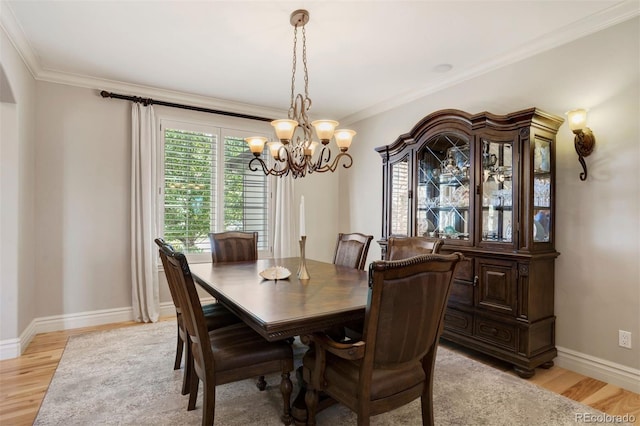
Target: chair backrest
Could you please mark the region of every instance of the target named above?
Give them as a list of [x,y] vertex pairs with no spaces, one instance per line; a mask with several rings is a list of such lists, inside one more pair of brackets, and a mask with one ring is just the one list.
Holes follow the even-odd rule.
[[194,360],[198,366],[204,369],[210,369],[214,372],[213,356],[206,322],[198,294],[189,267],[187,260],[183,253],[175,251],[170,245],[164,244],[160,249],[161,256],[166,261],[165,268],[168,276],[171,276],[175,285],[176,294],[182,309],[182,317],[192,344]]
[[210,233],[209,237],[211,245],[212,263],[227,262],[252,261],[258,259],[257,245],[258,239],[258,232],[226,231],[228,232]]
[[437,254],[444,243],[443,239],[429,240],[424,237],[390,237],[388,240],[386,256],[386,260],[397,260],[404,259],[424,254]]
[[[174,248],[169,244],[165,242],[163,238],[158,238],[154,240],[160,249],[160,256],[170,292],[177,314],[180,315],[182,311],[176,288],[175,279],[172,274],[172,270],[168,267],[166,253],[175,252]],[[163,252],[163,246],[165,249]]]
[[337,240],[333,263],[337,265],[347,266],[353,268],[360,269],[364,269],[370,244],[373,236],[359,233],[339,233]]
[[397,261],[376,261],[371,264],[369,270],[369,296],[365,318],[363,339],[366,343],[364,363],[369,368],[391,368],[408,362],[420,360],[436,346],[443,327],[444,314],[452,284],[455,266],[463,257],[459,252],[450,255],[428,254]]

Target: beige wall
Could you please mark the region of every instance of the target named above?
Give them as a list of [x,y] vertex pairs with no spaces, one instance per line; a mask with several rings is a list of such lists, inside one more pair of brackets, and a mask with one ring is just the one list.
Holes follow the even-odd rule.
[[10,89],[11,93],[3,93],[1,97],[0,114],[0,230],[0,310],[0,340],[15,338],[26,328],[34,316],[34,300],[36,296],[34,276],[34,248],[36,244],[36,235],[34,231],[34,196],[35,174],[34,164],[35,142],[34,138],[36,91],[34,79],[9,40],[4,30],[0,29],[0,70],[4,75],[3,90]]
[[37,176],[36,211],[36,230],[40,240],[36,250],[38,293],[36,317],[40,317],[131,306],[130,274],[129,211],[130,141],[130,113],[125,102],[109,102],[102,99],[96,91],[38,81],[37,138],[36,170]]
[[[356,162],[352,170],[342,173],[340,215],[347,220],[349,228],[373,234],[378,239],[381,234],[381,158],[372,148],[391,143],[401,134],[408,132],[421,118],[438,109],[455,108],[474,113],[485,111],[501,114],[534,106],[558,115],[577,107],[590,108],[589,123],[597,139],[596,150],[587,160],[590,175],[585,183],[579,180],[580,167],[573,146],[573,135],[565,123],[560,129],[557,140],[557,197],[556,248],[561,254],[556,263],[556,284],[557,346],[633,368],[640,369],[640,307],[640,173],[639,85],[640,71],[640,28],[638,18],[430,95],[411,103],[357,123],[353,127],[359,132],[352,151]],[[618,329],[632,331],[635,347],[631,350],[618,347]],[[380,257],[379,245],[373,243],[368,261]]]
[[[295,181],[296,203],[296,211],[298,213],[299,199],[302,194],[305,198],[305,208],[307,240],[305,250],[308,258],[332,263],[336,241],[340,225],[340,220],[338,214],[338,192],[339,176],[334,173],[324,173],[322,174],[313,174]],[[298,244],[294,252],[297,256],[299,252]],[[296,221],[299,215],[295,213]]]

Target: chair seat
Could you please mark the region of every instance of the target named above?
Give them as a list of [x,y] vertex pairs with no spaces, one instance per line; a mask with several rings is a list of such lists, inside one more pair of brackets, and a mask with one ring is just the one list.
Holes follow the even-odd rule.
[[244,323],[240,323],[226,327],[217,329],[209,332],[215,365],[217,372],[232,370],[272,361],[276,361],[288,358],[292,359],[293,353],[291,346],[284,341],[278,342],[269,342]]
[[227,309],[226,307],[219,303],[211,303],[213,304],[204,305],[203,310],[207,325],[208,330],[212,330],[223,327],[239,323],[241,322],[240,318]]
[[[414,362],[397,369],[382,369],[378,368],[373,370],[370,398],[371,401],[389,397],[410,388],[421,385],[426,378],[420,362]],[[326,390],[339,389],[340,393],[353,400],[357,400],[357,389],[359,378],[361,360],[352,361],[343,359],[327,352],[326,357],[326,367],[324,377],[327,383]],[[311,350],[306,353],[303,359],[303,366],[309,369],[314,367],[316,351]]]

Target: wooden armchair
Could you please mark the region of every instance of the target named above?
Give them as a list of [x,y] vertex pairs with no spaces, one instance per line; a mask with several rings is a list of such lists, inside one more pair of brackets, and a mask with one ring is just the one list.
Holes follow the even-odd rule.
[[212,263],[226,262],[251,261],[258,259],[257,246],[258,236],[258,232],[226,231],[228,232],[210,233],[209,237],[211,245]]
[[190,382],[190,393],[188,410],[196,409],[199,381],[203,381],[203,410],[202,425],[213,425],[215,416],[215,396],[216,386],[253,377],[279,372],[282,378],[280,388],[283,399],[283,412],[281,419],[286,424],[290,424],[292,420],[290,409],[290,399],[293,388],[289,373],[293,370],[293,352],[290,344],[284,341],[269,342],[244,323],[240,323],[209,331],[196,288],[185,256],[181,253],[169,250],[166,246],[160,249],[167,260],[167,267],[177,282],[177,294],[183,309],[183,315],[193,356],[194,377]]
[[[166,276],[169,289],[176,311],[177,333],[177,343],[176,354],[174,364],[174,370],[180,369],[184,350],[185,358],[185,367],[183,375],[182,395],[186,395],[189,390],[189,384],[192,374],[192,355],[190,346],[186,344],[188,337],[186,328],[184,324],[183,311],[177,293],[177,278],[172,275],[172,269],[168,267],[167,259],[165,252],[174,252],[174,248],[159,237],[155,242],[160,248],[165,248],[164,252],[160,250],[160,256]],[[206,321],[208,330],[212,330],[241,322],[239,318],[221,304],[213,303],[202,307]]]
[[449,255],[429,254],[398,261],[376,261],[371,264],[369,270],[369,296],[366,310],[363,340],[348,344],[335,342],[325,334],[318,333],[308,336],[312,346],[303,359],[303,377],[307,384],[305,399],[308,412],[307,425],[315,425],[315,417],[318,401],[318,392],[322,391],[358,414],[358,425],[368,425],[370,416],[393,410],[420,397],[422,404],[422,419],[424,425],[433,425],[432,393],[433,389],[433,374],[439,337],[442,331],[444,314],[456,264],[463,257],[459,252]]
[[441,248],[444,243],[443,239],[429,240],[424,237],[390,237],[388,240],[386,256],[386,260],[399,260],[419,255],[432,253],[434,254],[439,253]]
[[348,233],[350,234],[339,233],[337,240],[333,263],[337,265],[341,265],[364,270],[370,243],[374,236],[357,233]]

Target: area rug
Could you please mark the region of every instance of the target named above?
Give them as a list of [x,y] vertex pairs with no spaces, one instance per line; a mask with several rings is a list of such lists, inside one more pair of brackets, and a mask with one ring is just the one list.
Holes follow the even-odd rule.
[[[197,410],[186,411],[188,397],[180,394],[183,371],[174,369],[176,323],[166,321],[159,323],[86,334],[70,338],[35,421],[34,425],[200,425],[202,412],[202,395],[199,395]],[[522,379],[502,372],[441,347],[438,352],[434,382],[435,425],[546,425],[553,426],[579,424],[578,415],[603,415],[599,411],[547,391]],[[220,425],[278,425],[282,406],[278,387],[280,378],[278,374],[267,377],[268,387],[263,393],[257,390],[254,379],[217,386],[215,424]],[[402,408],[371,418],[371,425],[421,425],[420,401],[416,400]],[[356,424],[356,416],[343,406],[335,405],[317,415],[317,424],[335,426]],[[305,347],[296,342],[296,361],[298,366]],[[298,389],[295,383],[294,396]]]

